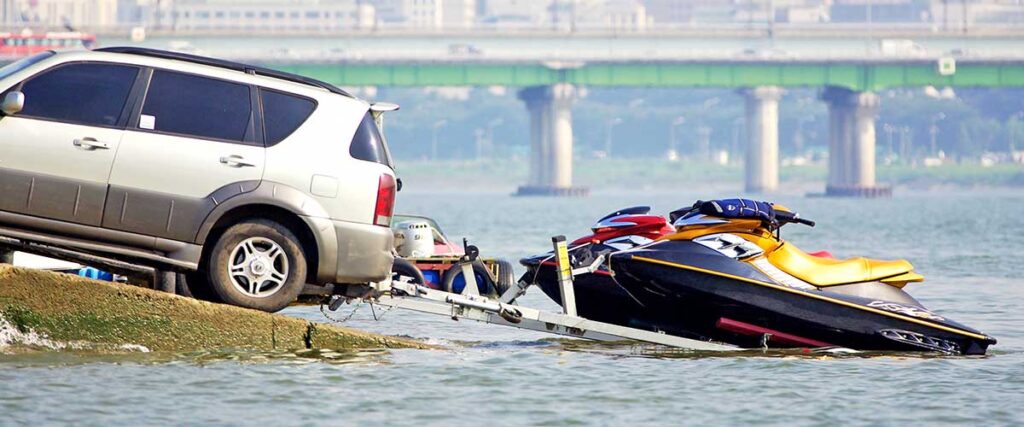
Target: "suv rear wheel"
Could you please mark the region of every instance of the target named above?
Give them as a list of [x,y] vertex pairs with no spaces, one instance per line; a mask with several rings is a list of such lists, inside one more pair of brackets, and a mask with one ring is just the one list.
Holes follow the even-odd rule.
[[289,229],[275,222],[266,220],[250,220],[232,226],[223,233],[208,254],[206,273],[211,288],[224,303],[270,312],[276,312],[286,307],[295,300],[302,291],[307,274],[307,263],[299,241]]

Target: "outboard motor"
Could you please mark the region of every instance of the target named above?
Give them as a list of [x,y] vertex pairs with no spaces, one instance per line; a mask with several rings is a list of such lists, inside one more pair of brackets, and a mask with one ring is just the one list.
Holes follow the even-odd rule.
[[434,247],[433,230],[429,223],[425,221],[406,221],[397,225],[395,232],[394,231],[396,249],[399,255],[404,258],[426,258],[434,255]]

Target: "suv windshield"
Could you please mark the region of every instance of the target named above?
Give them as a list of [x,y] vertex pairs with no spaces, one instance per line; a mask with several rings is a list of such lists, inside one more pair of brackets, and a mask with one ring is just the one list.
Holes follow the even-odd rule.
[[17,61],[0,68],[0,79],[3,79],[30,66],[54,55],[55,51],[46,51]]

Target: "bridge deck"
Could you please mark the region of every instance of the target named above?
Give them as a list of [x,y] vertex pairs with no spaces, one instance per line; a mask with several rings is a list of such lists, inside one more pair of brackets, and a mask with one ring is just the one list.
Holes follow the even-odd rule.
[[820,62],[744,61],[628,62],[604,62],[580,64],[571,68],[559,68],[550,64],[498,63],[351,62],[331,63],[266,63],[270,67],[311,77],[344,86],[487,86],[491,85],[532,86],[566,83],[591,86],[690,87],[737,87],[767,86],[798,87],[837,86],[860,91],[873,91],[893,87],[946,86],[967,87],[1024,87],[1024,61],[963,61],[956,63],[955,74],[940,75],[937,60],[855,62],[841,61]]

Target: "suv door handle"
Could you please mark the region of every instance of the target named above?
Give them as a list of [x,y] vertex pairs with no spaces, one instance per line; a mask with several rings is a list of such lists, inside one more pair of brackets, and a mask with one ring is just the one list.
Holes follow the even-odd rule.
[[237,168],[246,167],[253,167],[256,165],[245,161],[244,157],[237,155],[230,155],[228,156],[220,157],[219,162],[227,166]]
[[94,138],[88,137],[73,140],[73,146],[81,148],[85,150],[92,150],[101,149],[105,150],[110,148],[108,143],[103,142],[99,141]]

